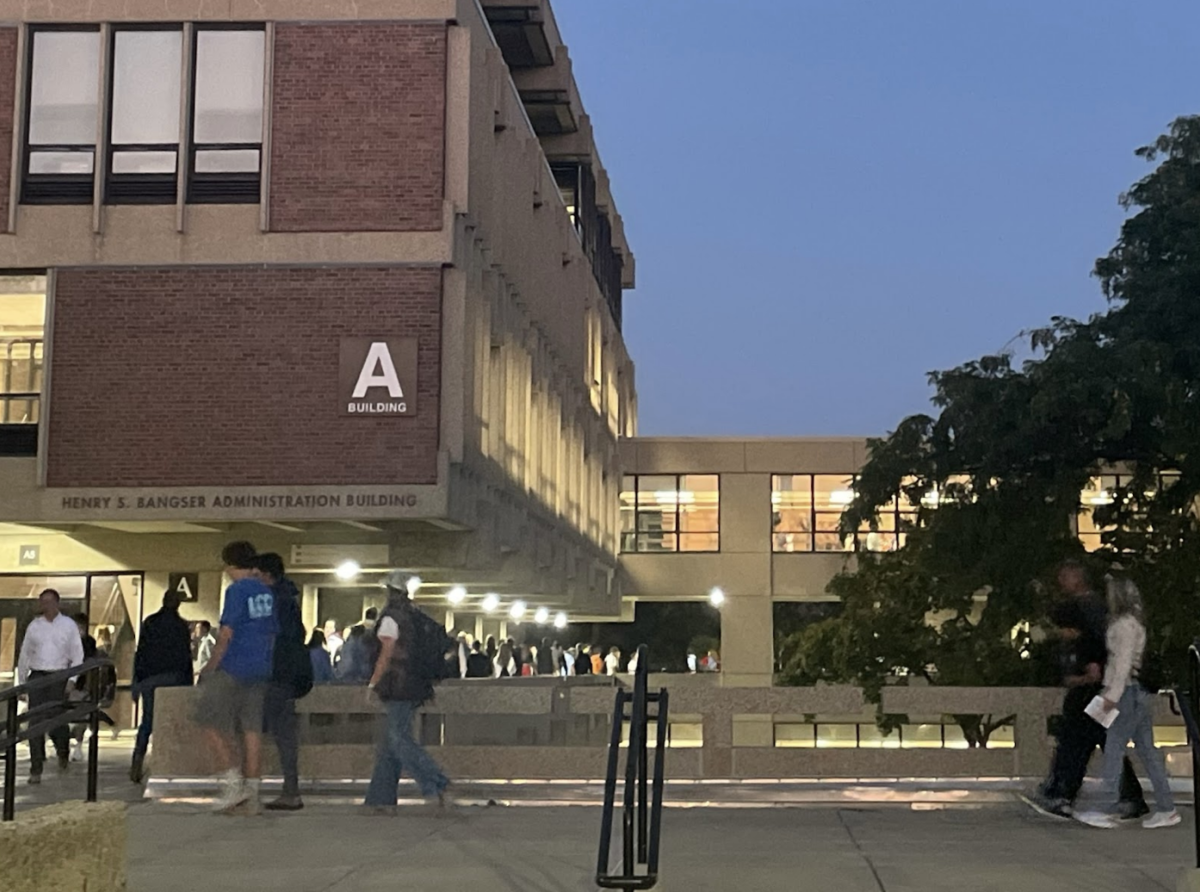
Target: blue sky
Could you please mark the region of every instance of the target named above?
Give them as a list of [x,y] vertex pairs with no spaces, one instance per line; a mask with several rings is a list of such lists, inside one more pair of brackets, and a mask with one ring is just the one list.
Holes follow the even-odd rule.
[[926,374],[999,349],[1017,333],[1057,314],[1084,316],[1105,306],[1090,267],[1114,243],[1123,215],[1116,197],[1148,169],[1133,153],[1180,114],[1200,113],[1200,1],[1174,0],[907,0],[887,3],[846,0],[555,0],[555,10],[637,260],[638,288],[626,293],[625,336],[638,368],[641,433],[648,435],[882,435],[906,415],[928,409]]

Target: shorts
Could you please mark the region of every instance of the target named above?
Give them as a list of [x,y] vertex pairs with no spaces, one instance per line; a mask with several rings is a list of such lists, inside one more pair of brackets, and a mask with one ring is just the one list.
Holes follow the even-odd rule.
[[226,734],[261,733],[263,728],[264,702],[267,686],[267,682],[243,682],[219,669],[202,678],[194,719],[198,724]]

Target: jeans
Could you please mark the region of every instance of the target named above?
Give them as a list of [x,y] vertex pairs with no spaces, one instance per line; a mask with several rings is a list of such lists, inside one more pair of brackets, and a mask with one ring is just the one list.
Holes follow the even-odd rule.
[[1157,811],[1169,812],[1175,808],[1162,754],[1155,747],[1153,737],[1153,707],[1154,697],[1136,682],[1132,682],[1126,688],[1118,704],[1119,713],[1107,732],[1103,777],[1104,808],[1115,812],[1117,804],[1117,788],[1122,762],[1128,743],[1132,741],[1137,755],[1152,783]]
[[[53,703],[60,707],[66,702],[65,683],[62,687],[55,685],[48,689],[44,688],[30,692],[28,705],[30,712]],[[46,757],[45,736],[40,735],[29,738],[31,769],[31,775],[41,775]],[[49,733],[59,759],[66,759],[69,755],[70,732],[68,724],[64,723],[52,729]],[[30,719],[30,724],[39,724],[54,717],[54,709]],[[51,673],[34,670],[29,673],[30,682]]]
[[266,729],[274,738],[279,754],[284,779],[282,795],[288,798],[298,798],[300,794],[298,778],[298,722],[295,707],[295,700],[289,687],[273,684],[267,690],[264,705],[264,718]]
[[[1070,688],[1063,703],[1062,718],[1047,791],[1050,798],[1061,798],[1073,803],[1081,790],[1091,756],[1097,746],[1104,750],[1106,742],[1106,730],[1083,711],[1086,705],[1099,691],[1099,686]],[[1123,760],[1123,767],[1120,782],[1120,800],[1125,803],[1145,805],[1143,790],[1127,755]]]
[[420,704],[410,701],[387,701],[386,706],[386,724],[377,752],[375,767],[365,801],[367,806],[392,807],[397,804],[397,786],[403,769],[406,769],[418,786],[424,797],[431,798],[439,794],[449,783],[437,764],[412,735],[413,721]]
[[145,759],[153,729],[155,691],[160,687],[179,686],[179,680],[175,674],[159,674],[145,679],[135,685],[134,692],[141,702],[141,715],[133,755],[134,762],[139,763]]

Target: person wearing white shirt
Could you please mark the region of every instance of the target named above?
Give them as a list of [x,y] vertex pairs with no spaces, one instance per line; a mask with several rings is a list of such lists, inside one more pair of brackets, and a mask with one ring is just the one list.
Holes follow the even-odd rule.
[[619,648],[613,647],[610,652],[604,660],[605,671],[607,676],[612,677],[618,674],[620,667],[621,656]]
[[[61,613],[59,592],[48,588],[39,595],[40,616],[34,619],[26,630],[19,657],[17,671],[17,684],[21,685],[29,681],[82,664],[84,660],[83,644],[76,623]],[[31,763],[29,784],[40,784],[45,760],[45,736],[36,736],[29,739]],[[28,698],[30,711],[49,705],[63,704],[66,696],[66,682],[61,689],[54,686],[31,693]],[[69,727],[64,724],[49,732],[58,756],[60,772],[69,769]],[[33,721],[42,721],[50,716],[43,715]]]

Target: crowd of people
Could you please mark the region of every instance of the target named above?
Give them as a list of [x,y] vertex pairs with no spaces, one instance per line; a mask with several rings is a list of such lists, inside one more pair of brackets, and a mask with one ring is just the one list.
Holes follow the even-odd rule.
[[[1043,813],[1106,829],[1118,826],[1118,821],[1141,819],[1148,830],[1180,824],[1168,780],[1163,755],[1155,746],[1153,736],[1153,703],[1155,694],[1141,678],[1146,641],[1141,595],[1132,579],[1109,576],[1106,581],[1107,599],[1094,591],[1084,565],[1070,560],[1059,569],[1058,580],[1065,597],[1056,605],[1052,617],[1059,631],[1065,693],[1050,774],[1033,801]],[[1075,806],[1091,755],[1098,745],[1103,751],[1102,800],[1098,810],[1076,811]],[[1152,784],[1156,805],[1150,809],[1126,751],[1131,742]]]

